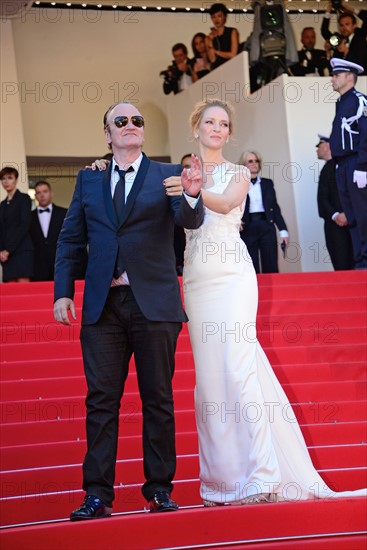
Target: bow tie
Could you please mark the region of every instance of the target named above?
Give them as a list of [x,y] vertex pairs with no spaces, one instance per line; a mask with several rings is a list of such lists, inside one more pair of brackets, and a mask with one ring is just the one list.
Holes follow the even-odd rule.
[[50,212],[50,208],[46,207],[48,208],[42,209],[38,209],[38,212],[41,213],[46,212]]
[[251,178],[251,183],[254,184],[257,182],[257,177],[255,178]]

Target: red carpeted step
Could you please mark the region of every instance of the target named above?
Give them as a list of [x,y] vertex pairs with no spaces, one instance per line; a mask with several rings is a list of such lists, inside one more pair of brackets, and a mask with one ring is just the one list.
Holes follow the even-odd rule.
[[[64,397],[80,397],[85,398],[86,390],[86,384],[83,376],[69,378],[65,377],[55,378],[45,378],[33,380],[13,381],[2,382],[0,386],[1,398],[2,403],[17,401],[27,401],[49,399]],[[364,381],[354,380],[345,380],[341,381],[315,382],[306,382],[287,384],[282,385],[291,402],[299,402],[321,400],[326,396],[325,389],[328,388],[327,394],[330,401],[338,400],[362,399],[366,397]],[[179,407],[186,402],[190,408],[193,402],[193,388],[191,378],[189,387],[181,386],[182,389],[175,388],[175,404]],[[125,399],[136,403],[140,402],[136,382],[131,376],[125,390]]]
[[[278,364],[301,363],[307,364],[316,362],[341,361],[355,360],[359,361],[366,360],[367,350],[364,344],[345,345],[317,343],[311,346],[301,346],[289,343],[286,345],[277,347],[275,351],[273,346],[264,346],[264,350],[271,364],[278,365]],[[2,344],[2,360],[8,362],[15,360],[18,361],[22,355],[26,358],[31,358],[37,356],[41,359],[52,359],[55,357],[67,357],[71,358],[80,356],[80,345],[77,340],[69,342],[52,341],[37,343],[24,343],[20,346],[17,344]],[[188,335],[183,335],[178,339],[177,351],[191,351],[191,347]]]
[[[259,296],[258,337],[290,399],[304,402],[293,406],[317,468],[321,469],[323,478],[341,489],[353,489],[367,484],[365,452],[366,430],[365,390],[366,370],[366,272],[337,272],[320,274],[276,274],[259,276]],[[70,499],[81,500],[81,491],[71,493],[64,483],[80,484],[81,464],[85,451],[84,400],[85,390],[79,344],[79,324],[74,324],[69,328],[55,324],[52,317],[52,283],[0,285],[2,312],[0,327],[2,346],[1,386],[2,400],[3,440],[9,444],[2,448],[2,470],[1,479],[4,495],[17,497],[3,501],[6,517],[15,522],[17,517],[49,513],[50,501],[56,514],[61,507],[66,518],[71,510]],[[179,457],[175,495],[181,503],[199,504],[197,474],[197,439],[192,401],[194,370],[186,324],[179,338],[174,385],[176,398],[177,446]],[[136,390],[136,377],[132,366],[122,407],[119,456],[117,483],[135,482],[133,486],[118,488],[119,504],[132,511],[145,505],[139,492],[142,480],[140,403]],[[76,297],[79,319],[83,282],[78,282]],[[315,513],[315,502],[310,513],[316,517],[311,534],[317,533],[321,516]],[[298,535],[308,517],[303,515],[296,530]],[[50,486],[37,493],[36,482]],[[180,532],[177,545],[182,545],[185,532]],[[341,526],[334,516],[333,533]],[[47,420],[58,416],[69,418],[57,421]],[[257,508],[262,517],[267,506]],[[288,532],[289,522],[282,529],[283,534]],[[63,499],[67,500],[62,507],[56,499]],[[263,517],[258,531],[263,534]],[[141,514],[143,522],[152,516]],[[215,544],[222,540],[216,535]],[[34,496],[25,496],[35,490]],[[52,482],[58,486],[53,491]],[[88,537],[88,549],[92,542]]]
[[[37,400],[4,402],[0,404],[0,418],[3,425],[17,423],[32,422],[40,420],[72,420],[85,417],[85,395],[79,396],[44,398]],[[308,400],[303,401],[297,398],[292,403],[292,410],[288,407],[280,412],[287,421],[292,422],[296,419],[303,424],[314,424],[322,422],[349,422],[355,420],[367,420],[366,404],[364,399],[344,401],[333,401],[330,394],[327,401],[316,401],[308,399],[311,392],[304,392]],[[138,394],[127,394],[122,402],[121,423],[126,423],[133,411],[140,423],[141,415],[141,403]],[[185,407],[193,407],[193,389],[187,390],[176,390],[174,394],[176,411]],[[279,410],[276,406],[267,405],[268,413],[272,415]],[[255,414],[255,409],[248,408],[239,413],[242,415]],[[294,387],[297,391],[297,384],[289,385],[292,394]],[[364,392],[365,388],[365,382],[358,382]],[[353,386],[356,382],[352,381],[349,383]],[[225,413],[225,409],[221,409],[221,413]],[[312,387],[318,387],[313,382]],[[140,429],[140,425],[135,428]]]
[[[56,516],[60,518],[67,517],[73,508],[78,506],[83,497],[83,492],[76,489],[76,484],[70,483],[68,479],[61,487],[57,483],[52,483],[41,490],[42,497],[39,496],[39,490],[36,494],[27,492],[34,489],[30,486],[24,487],[21,495],[0,499],[0,514],[4,525],[10,525],[16,523],[23,523],[35,521],[43,521],[52,519]],[[115,512],[120,512],[144,510],[146,503],[141,493],[141,483],[126,483],[122,486],[115,486],[116,495],[114,505]],[[175,480],[174,498],[183,506],[192,506],[200,503],[199,490],[199,479]],[[333,490],[340,491],[345,490],[345,481],[343,477],[343,471],[337,470],[332,471],[327,470],[320,472],[321,477],[326,480]],[[348,488],[352,490],[363,486],[366,479],[366,468],[349,470],[348,483]]]
[[[7,446],[36,443],[46,443],[54,441],[77,441],[85,438],[85,418],[76,418],[78,419],[52,421],[42,420],[30,422],[1,425],[1,437],[2,445]],[[334,422],[300,426],[308,444],[313,445],[331,445],[339,443],[359,443],[366,440],[366,421]],[[120,435],[135,435],[141,423],[140,419],[133,407],[128,404],[122,406],[122,412],[127,415],[120,419]],[[195,415],[193,410],[184,411],[176,410],[176,430],[186,432],[195,430]]]
[[[300,308],[298,312],[291,314],[284,305],[284,310],[275,315],[269,315],[269,311],[258,312],[257,325],[259,333],[263,330],[276,329],[287,327],[291,324],[296,323],[304,330],[310,330],[317,337],[325,336],[325,332],[331,329],[330,325],[337,326],[366,328],[367,322],[365,311],[352,311],[344,310],[341,324],[340,311],[323,312],[323,310],[307,313]],[[46,339],[60,329],[61,325],[54,321],[53,312],[48,309],[30,310],[11,310],[0,316],[1,342],[5,344],[14,341],[23,342],[28,341],[32,338]],[[80,324],[73,322],[72,328],[61,328],[66,334],[70,333],[73,339],[78,339]],[[188,332],[187,323],[183,323],[181,335]]]
[[[342,327],[334,322],[305,324],[301,324],[298,319],[292,320],[288,319],[283,325],[278,321],[265,321],[256,328],[254,324],[240,327],[234,332],[234,327],[219,327],[215,331],[212,324],[208,330],[207,343],[209,347],[211,339],[220,332],[224,338],[236,338],[236,341],[242,339],[251,343],[255,341],[257,337],[263,347],[269,346],[294,345],[310,345],[322,343],[331,345],[338,344],[367,344],[367,340],[365,327],[358,327],[352,321],[349,327]],[[72,342],[79,342],[79,328],[74,325],[67,327],[53,323],[48,325],[36,324],[23,324],[19,327],[4,324],[1,330],[1,337],[2,345],[32,343],[40,345],[46,343],[63,342],[67,345]],[[188,339],[188,334],[184,330],[179,339],[179,349],[182,341]]]
[[[277,301],[286,300],[295,300],[307,297],[329,299],[329,297],[339,293],[340,289],[340,282],[334,281],[328,281],[330,282],[321,284],[314,282],[315,283],[299,284],[298,283],[283,285],[285,284],[270,285],[259,283],[259,303],[263,300],[272,300],[276,299]],[[343,297],[362,296],[366,296],[366,281],[359,280],[343,286]]]
[[[303,365],[273,365],[273,369],[281,383],[305,382],[315,380],[322,382],[334,380],[363,380],[366,375],[366,369],[364,361],[347,362],[342,362],[309,364],[306,369]],[[50,378],[83,376],[82,357],[73,359],[65,358],[57,358],[50,360],[38,360],[18,361],[0,364],[0,380],[7,381],[40,379],[46,376]],[[175,387],[194,387],[195,383],[194,363],[192,354],[188,352],[177,352],[176,357],[176,370],[173,382]],[[128,379],[136,377],[134,362],[132,359]]]
[[[84,437],[69,441],[61,441],[41,443],[24,444],[3,447],[0,458],[1,464],[1,470],[9,470],[29,468],[46,467],[56,465],[80,463],[83,461],[86,450],[85,432]],[[133,459],[142,455],[142,440],[141,435],[125,435],[120,432],[118,454],[118,459]],[[176,436],[176,449],[177,453],[182,455],[198,453],[197,435],[196,428],[191,431],[183,432],[178,432]],[[193,418],[191,423],[195,424],[195,419]]]
[[[27,494],[41,492],[40,489],[49,488],[53,485],[60,490],[64,490],[68,487],[80,488],[82,480],[82,468],[81,464],[66,465],[27,469],[5,471],[0,473],[1,498],[7,498]],[[350,445],[341,447],[336,446],[311,448],[310,453],[313,463],[318,470],[365,468],[366,445]],[[123,483],[144,483],[142,458],[124,460],[118,460],[116,467],[116,485]],[[176,479],[188,479],[197,477],[199,470],[198,454],[178,455],[177,463]]]
[[[171,514],[139,514],[128,516],[117,516],[93,522],[63,523],[3,530],[3,541],[7,550],[19,550],[27,540],[27,550],[59,550],[82,548],[87,540],[89,550],[95,550],[106,547],[106,535],[108,531],[108,544],[110,548],[120,548],[132,550],[151,550],[155,548],[165,549],[179,547],[200,547],[204,548],[219,547],[220,543],[227,543],[235,548],[241,548],[240,542],[246,542],[245,549],[251,541],[290,540],[294,537],[291,548],[303,548],[299,543],[302,536],[347,534],[360,532],[364,530],[366,506],[364,499],[337,499],[332,502],[307,502],[268,504],[262,506],[232,507],[186,510]],[[333,550],[341,548],[335,538]],[[362,546],[343,546],[355,550]],[[317,545],[313,548],[323,548]]]

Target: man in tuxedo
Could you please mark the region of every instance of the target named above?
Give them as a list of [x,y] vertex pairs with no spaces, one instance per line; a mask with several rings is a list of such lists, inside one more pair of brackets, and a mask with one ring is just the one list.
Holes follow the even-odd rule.
[[276,227],[278,228],[284,254],[288,241],[288,233],[286,224],[284,220],[277,200],[273,182],[271,179],[260,177],[259,172],[261,171],[262,161],[260,155],[253,151],[243,153],[240,163],[249,168],[251,175],[251,186],[247,198],[244,213],[242,219],[243,227],[240,233],[241,237],[245,243],[252,260],[256,273],[269,273],[278,272],[278,248],[276,231]]
[[353,269],[354,264],[352,243],[347,218],[343,210],[340,200],[336,182],[336,160],[332,159],[329,141],[329,137],[319,133],[319,142],[317,145],[317,155],[318,159],[326,161],[320,173],[317,196],[318,209],[320,217],[324,219],[324,227],[326,247],[329,253],[332,264],[335,270],[346,270]]
[[104,117],[105,137],[113,152],[113,158],[106,172],[97,172],[87,169],[79,172],[74,195],[59,237],[55,270],[55,320],[70,325],[69,312],[75,320],[75,307],[73,302],[75,273],[82,251],[89,244],[89,252],[83,303],[81,341],[88,391],[86,400],[87,412],[87,451],[83,465],[83,488],[86,492],[85,502],[69,516],[72,521],[110,516],[112,510],[118,437],[119,410],[130,359],[134,353],[140,396],[142,401],[144,472],[146,480],[141,490],[152,512],[176,511],[179,507],[170,497],[176,462],[172,382],[176,344],[182,325],[187,319],[181,301],[173,243],[174,223],[193,229],[201,225],[204,215],[199,182],[189,175],[182,196],[170,196],[166,186],[181,174],[182,166],[159,163],[149,160],[142,151],[144,136],[144,119],[136,107],[130,103],[119,102],[108,109]]
[[[339,9],[338,24],[338,28],[342,39],[339,45],[335,47],[333,57],[347,60],[360,65],[363,67],[363,74],[367,76],[367,10],[361,10],[357,13],[352,7],[341,4]],[[329,40],[333,33],[329,30],[330,16],[332,8],[332,3],[330,0],[326,9],[321,28],[321,33],[325,40]],[[361,29],[357,25],[357,20],[356,15],[361,19],[363,23]]]
[[316,37],[315,31],[313,27],[306,27],[302,30],[301,39],[303,47],[298,53],[299,62],[291,67],[291,72],[296,76],[304,76],[307,74],[318,74],[323,77],[325,69],[329,66],[325,50],[315,49]]
[[38,181],[35,186],[35,197],[38,203],[38,207],[32,211],[30,231],[34,247],[34,271],[33,281],[50,281],[54,279],[54,267],[57,241],[67,210],[52,203],[53,196],[51,186],[47,181]]

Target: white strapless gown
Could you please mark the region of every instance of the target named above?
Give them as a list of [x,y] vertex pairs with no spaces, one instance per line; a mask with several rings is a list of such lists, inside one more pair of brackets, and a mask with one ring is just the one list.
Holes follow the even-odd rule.
[[[189,318],[189,330],[196,368],[195,406],[199,443],[201,497],[213,502],[229,503],[257,493],[276,493],[279,500],[293,500],[367,495],[366,490],[335,493],[328,488],[313,466],[302,434],[289,402],[268,361],[256,337],[256,321],[258,298],[257,278],[245,245],[238,232],[244,207],[237,207],[225,216],[206,209],[204,224],[198,230],[186,230],[186,246],[183,277],[185,305]],[[234,173],[226,164],[218,165],[213,175],[214,184],[210,191],[222,194]]]

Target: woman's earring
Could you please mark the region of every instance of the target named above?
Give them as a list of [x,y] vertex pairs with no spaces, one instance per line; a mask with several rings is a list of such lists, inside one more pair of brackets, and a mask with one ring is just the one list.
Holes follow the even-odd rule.
[[229,137],[227,137],[226,142],[227,143],[229,143]]
[[194,136],[195,139],[199,139],[197,138],[199,137],[197,133],[195,133]]

